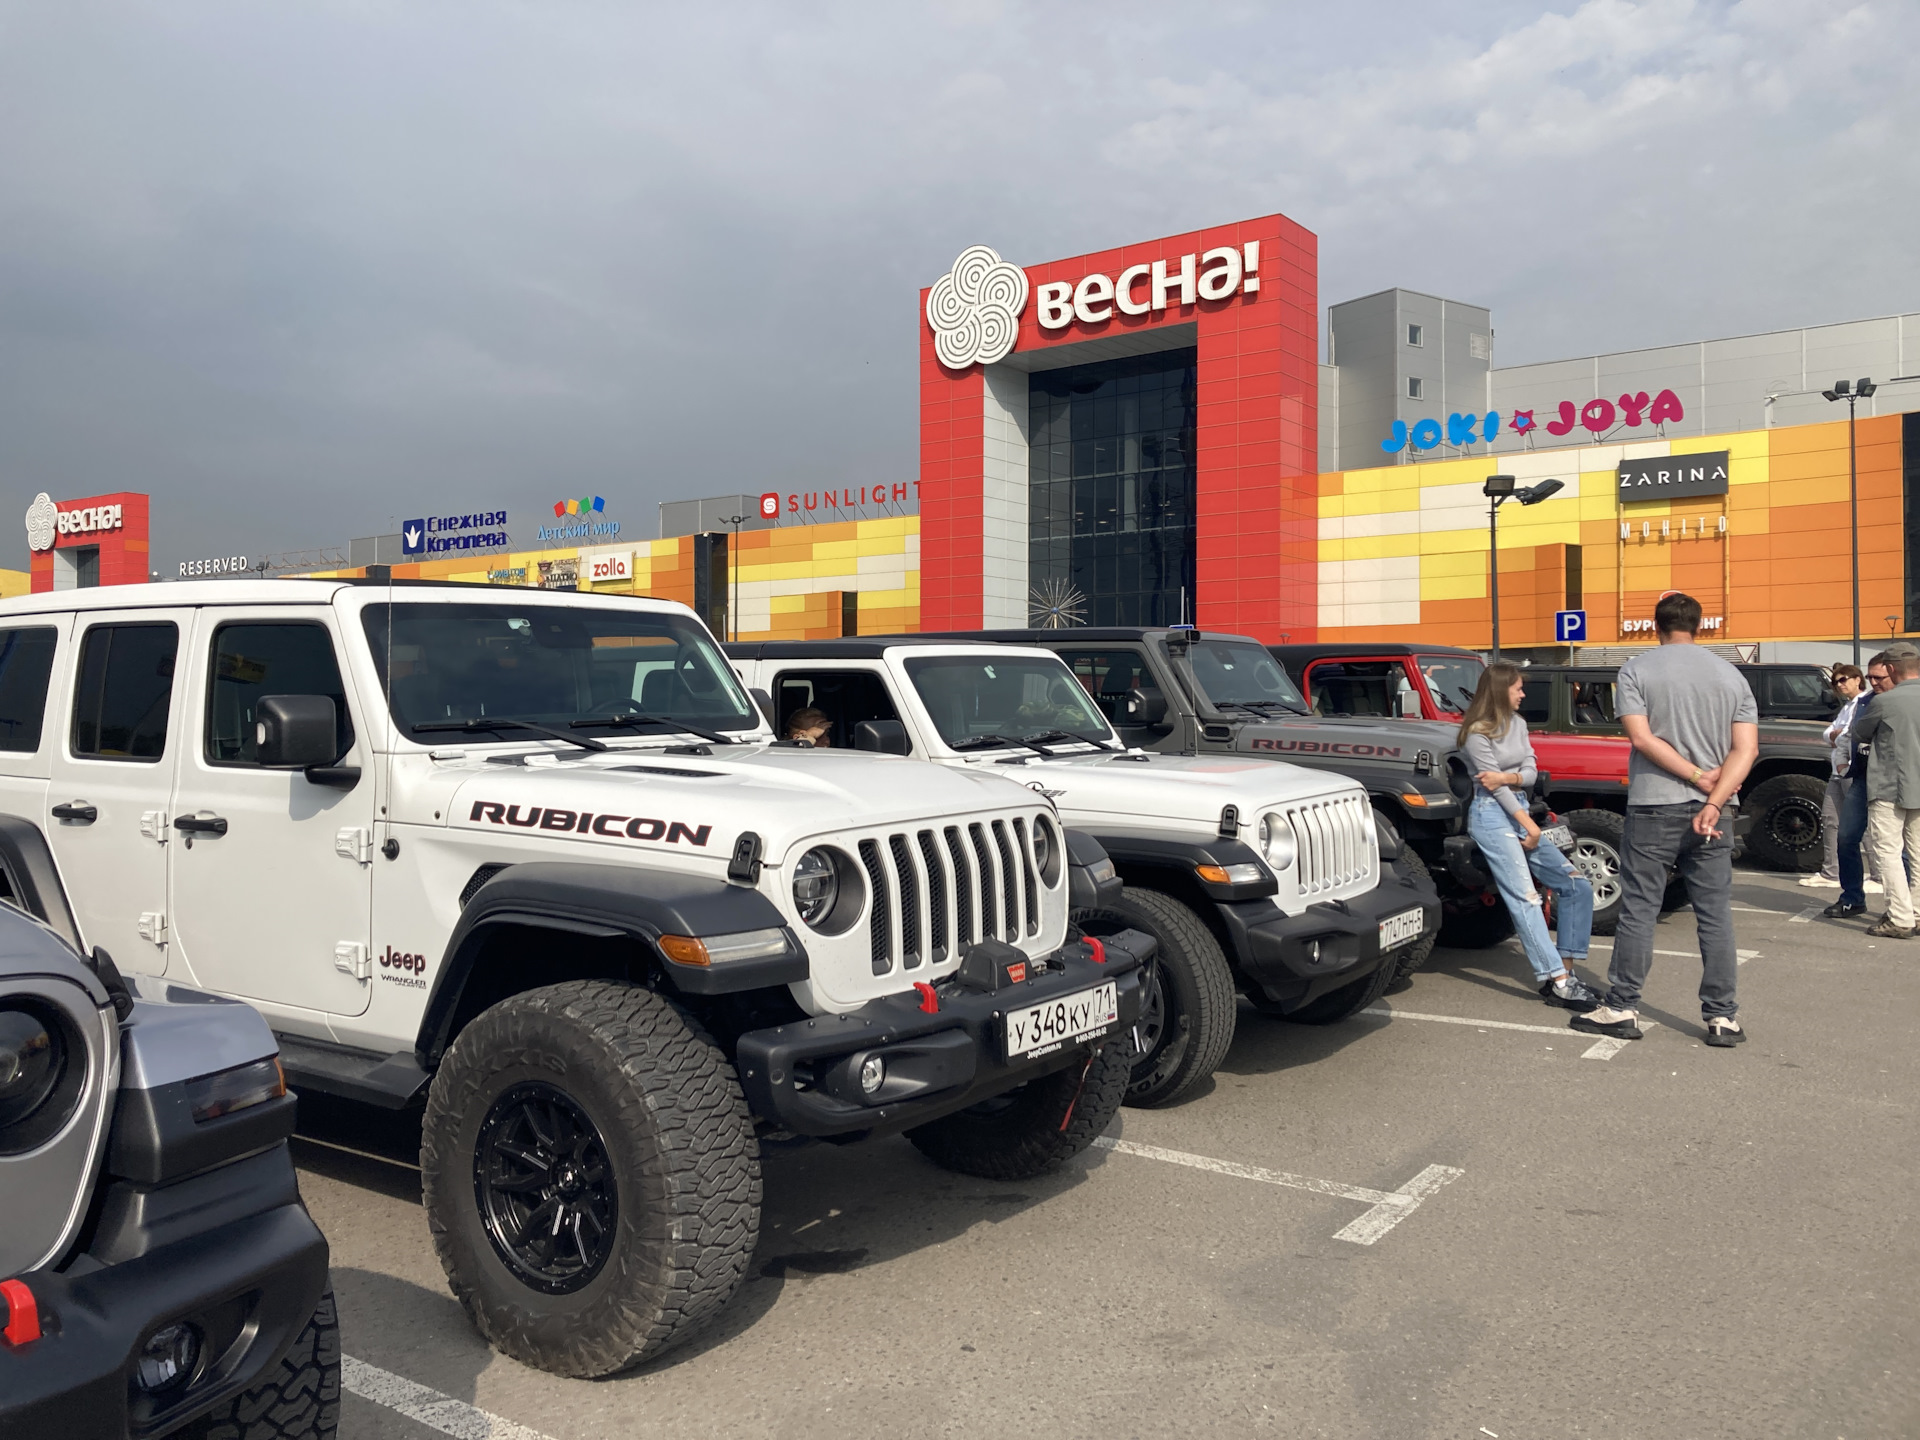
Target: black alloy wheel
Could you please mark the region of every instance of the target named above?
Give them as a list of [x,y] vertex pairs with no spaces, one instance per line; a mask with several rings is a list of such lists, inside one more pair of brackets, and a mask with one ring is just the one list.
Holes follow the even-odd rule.
[[488,1236],[501,1260],[528,1285],[555,1295],[573,1292],[590,1283],[611,1253],[619,1213],[618,1187],[603,1138],[583,1109],[563,1091],[541,1081],[516,1085],[497,1100],[483,1121],[473,1159],[476,1197]]
[[1826,784],[1816,777],[1800,774],[1777,775],[1754,787],[1743,799],[1743,809],[1754,817],[1747,839],[1747,852],[1761,864],[1780,871],[1803,872],[1817,870],[1823,855],[1823,808]]

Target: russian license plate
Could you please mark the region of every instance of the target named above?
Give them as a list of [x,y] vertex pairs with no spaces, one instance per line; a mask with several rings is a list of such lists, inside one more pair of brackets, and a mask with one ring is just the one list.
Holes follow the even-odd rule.
[[1575,839],[1569,825],[1559,824],[1542,828],[1541,836],[1542,843],[1551,845],[1565,852],[1571,852],[1575,846]]
[[1416,939],[1423,933],[1423,911],[1416,908],[1385,919],[1379,923],[1379,947],[1383,951]]
[[1007,1013],[1004,1020],[1006,1053],[1009,1060],[1043,1055],[1080,1040],[1099,1035],[1117,1021],[1117,983],[1108,982],[1097,987]]

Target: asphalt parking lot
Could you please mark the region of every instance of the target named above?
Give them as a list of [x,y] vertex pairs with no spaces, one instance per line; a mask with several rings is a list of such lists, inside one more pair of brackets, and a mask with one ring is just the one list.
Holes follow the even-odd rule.
[[1745,1047],[1717,1052],[1700,1044],[1691,912],[1667,916],[1648,995],[1646,1040],[1596,1043],[1537,1001],[1518,950],[1444,951],[1375,1013],[1324,1030],[1290,1026],[1243,1009],[1237,1041],[1210,1089],[1168,1111],[1124,1111],[1104,1144],[1045,1180],[1004,1187],[939,1171],[902,1141],[777,1153],[765,1163],[765,1221],[750,1278],[718,1330],[649,1367],[606,1382],[562,1381],[494,1355],[473,1333],[448,1291],[426,1235],[407,1120],[309,1101],[296,1147],[308,1205],[330,1239],[348,1363],[343,1436],[583,1440],[598,1436],[1177,1435],[1582,1437],[1803,1436],[1843,1440],[1920,1434],[1914,1023],[1920,995],[1920,942],[1874,941],[1816,916],[1834,892],[1797,888],[1787,876],[1736,874]]

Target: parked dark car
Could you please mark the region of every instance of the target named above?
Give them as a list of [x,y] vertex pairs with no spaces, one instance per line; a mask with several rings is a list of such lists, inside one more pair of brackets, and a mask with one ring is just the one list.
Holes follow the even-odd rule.
[[1738,665],[1754,694],[1762,719],[1805,720],[1825,724],[1837,714],[1842,702],[1831,687],[1828,670],[1817,665],[1798,663],[1755,663]]

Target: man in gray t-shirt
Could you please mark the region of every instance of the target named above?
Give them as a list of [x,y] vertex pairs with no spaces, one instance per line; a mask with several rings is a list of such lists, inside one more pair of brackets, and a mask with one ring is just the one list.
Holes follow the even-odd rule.
[[1724,1048],[1744,1041],[1736,999],[1737,952],[1731,912],[1731,838],[1725,812],[1758,755],[1757,707],[1748,684],[1731,664],[1693,643],[1701,613],[1697,601],[1676,592],[1661,599],[1654,614],[1660,645],[1627,661],[1617,676],[1616,709],[1633,744],[1622,857],[1622,904],[1615,935],[1606,1004],[1588,1015],[1573,1017],[1572,1028],[1620,1038],[1638,1039],[1637,1008],[1653,956],[1654,931],[1671,867],[1686,880],[1703,961],[1700,995],[1707,1045]]

